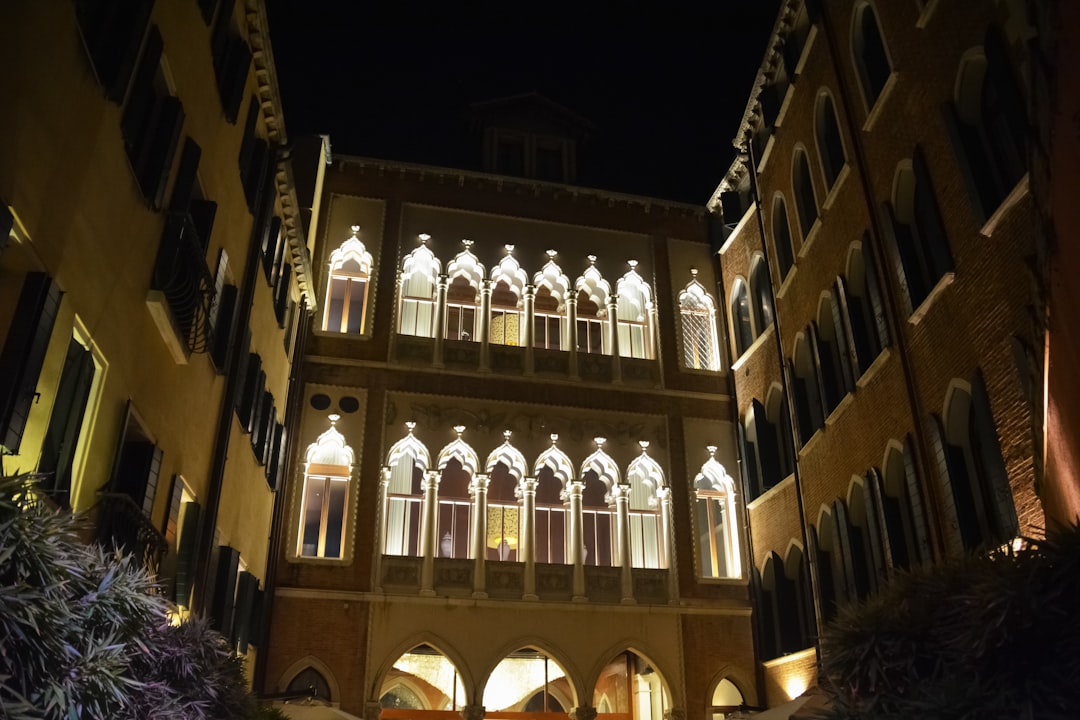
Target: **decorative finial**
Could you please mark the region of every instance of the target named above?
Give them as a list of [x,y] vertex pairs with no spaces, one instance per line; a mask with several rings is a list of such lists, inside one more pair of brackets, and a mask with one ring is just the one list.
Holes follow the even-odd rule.
[[552,433],[550,436],[551,441],[553,446],[556,444],[559,436],[557,433]]
[[698,270],[697,268],[692,266],[690,269],[690,272],[693,278],[696,280],[698,274]]
[[508,255],[511,255],[514,249],[515,245],[513,244],[506,244],[504,246]]
[[333,427],[340,418],[340,415],[336,414],[330,414],[328,417],[332,426]]
[[508,429],[509,430],[504,430],[503,435],[504,439],[508,444],[512,435],[512,431]]
[[407,421],[405,424],[408,430],[409,434],[412,434],[413,431],[416,426],[417,423],[413,421]]
[[638,443],[642,450],[642,452],[644,455],[647,451],[647,449],[650,445],[650,441],[643,440],[638,442]]
[[430,234],[426,233],[419,233],[418,237],[421,243],[426,245],[426,242],[431,238]]
[[602,437],[595,437],[594,440],[598,447],[598,449],[602,449],[603,446],[606,442],[606,438]]
[[473,241],[468,239],[462,239],[462,243],[466,250],[469,250],[473,244]]
[[462,425],[457,425],[453,427],[454,430],[460,438],[466,428],[466,426]]
[[360,226],[358,225],[352,225],[351,228],[352,233],[353,237],[357,237],[359,230],[360,232]]
[[628,264],[632,272],[635,269],[638,264],[638,261],[632,259],[627,261]]
[[548,249],[546,252],[547,256],[548,256],[550,261],[554,261],[555,257],[557,256],[557,252],[553,249]]
[[590,263],[590,265],[595,265],[596,259],[597,261],[597,256],[595,255],[588,255],[587,258]]
[[715,454],[718,448],[714,445],[711,445],[706,448],[710,456],[710,459],[715,459]]

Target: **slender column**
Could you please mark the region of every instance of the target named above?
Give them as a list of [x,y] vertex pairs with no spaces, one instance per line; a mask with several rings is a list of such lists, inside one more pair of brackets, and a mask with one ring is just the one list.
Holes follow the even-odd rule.
[[629,497],[631,488],[629,484],[618,483],[612,488],[611,493],[616,505],[617,538],[617,559],[620,567],[621,601],[624,605],[635,603],[633,590],[632,559],[629,516]]
[[490,280],[481,280],[480,337],[481,348],[480,353],[480,370],[485,371],[490,370],[490,342],[491,300],[492,284]]
[[654,359],[658,359],[658,354],[656,345],[657,341],[658,323],[658,310],[655,303],[650,303],[647,309],[648,325],[646,339],[647,346],[646,350],[648,358]]
[[535,568],[536,546],[535,515],[535,494],[539,479],[532,477],[523,477],[519,486],[522,497],[522,513],[520,527],[519,548],[519,560],[524,560],[524,577],[523,600],[539,600],[538,596],[535,591]]
[[578,343],[577,318],[577,295],[572,291],[570,291],[566,300],[566,307],[567,327],[565,335],[565,339],[566,343],[565,347],[569,352],[569,377],[572,379],[580,379],[578,368]]
[[436,310],[436,315],[433,329],[434,341],[434,352],[433,363],[435,367],[444,367],[443,356],[446,332],[447,298],[449,280],[446,274],[439,276],[437,283]]
[[662,535],[661,560],[668,572],[668,597],[669,603],[678,603],[678,583],[675,553],[675,546],[672,540],[673,533],[672,516],[672,496],[671,489],[667,487],[657,488],[656,494],[660,503],[661,515],[661,531]]
[[585,590],[582,497],[584,482],[580,480],[571,480],[568,493],[570,502],[570,552],[573,565],[572,597],[573,601],[586,601]]
[[535,355],[534,351],[535,337],[535,295],[536,287],[530,284],[525,286],[524,295],[524,322],[525,366],[524,375],[533,375],[535,370]]
[[426,472],[422,481],[422,487],[424,494],[421,532],[422,562],[420,595],[434,596],[433,578],[434,558],[437,553],[437,491],[440,479],[440,472],[436,470]]
[[607,305],[609,341],[612,359],[611,365],[612,371],[612,383],[622,383],[621,364],[621,359],[619,347],[618,321],[617,304],[618,296],[613,294],[609,297]]
[[470,484],[473,501],[473,533],[471,553],[474,561],[473,598],[486,598],[486,572],[485,568],[486,554],[487,520],[487,495],[490,479],[487,474],[477,473]]
[[386,529],[388,513],[388,489],[391,471],[389,467],[384,467],[379,485],[379,495],[378,504],[379,510],[377,534],[377,548],[373,571],[373,588],[376,593],[382,593],[381,581],[382,577],[382,558],[386,551]]

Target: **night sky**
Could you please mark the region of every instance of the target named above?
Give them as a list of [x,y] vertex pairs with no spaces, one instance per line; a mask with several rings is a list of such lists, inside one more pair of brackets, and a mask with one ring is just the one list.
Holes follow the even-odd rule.
[[[779,0],[722,0],[710,3],[593,3],[582,0],[577,4],[375,4],[353,0],[267,0],[273,46],[289,135],[328,133],[335,153],[479,170],[481,137],[470,126],[469,103],[537,91],[588,119],[596,128],[579,155],[578,184],[704,205],[735,155],[731,145],[779,6]],[[524,6],[536,11],[530,18],[522,14]]]

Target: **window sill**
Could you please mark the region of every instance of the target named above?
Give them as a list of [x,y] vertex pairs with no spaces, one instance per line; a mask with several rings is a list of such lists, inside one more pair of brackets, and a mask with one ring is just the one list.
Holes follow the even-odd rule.
[[908,319],[908,323],[914,326],[918,325],[928,313],[931,307],[935,304],[937,300],[955,280],[955,272],[951,271],[943,275],[928,295]]
[[719,250],[720,255],[725,254],[737,237],[745,227],[750,220],[755,215],[757,207],[756,202],[752,201],[738,222],[731,231],[724,243]]
[[856,388],[864,388],[869,385],[875,376],[880,372],[882,367],[887,364],[888,360],[891,356],[891,348],[885,347],[879,354],[872,363],[870,367],[856,380]]
[[801,260],[808,254],[813,243],[816,238],[823,223],[819,214],[800,247],[797,255]]
[[348,333],[324,330],[325,329],[314,329],[312,334],[322,337],[332,337],[345,338],[351,340],[372,340],[372,333],[368,332],[364,333]]
[[822,206],[823,211],[828,210],[833,204],[836,198],[839,194],[840,189],[846,180],[851,171],[850,163],[846,162],[845,163],[828,193]]
[[335,566],[342,567],[352,565],[352,558],[340,558],[342,559],[312,557],[289,555],[286,558],[289,563],[296,564],[318,566]]
[[825,426],[828,428],[832,427],[840,418],[847,408],[853,404],[854,400],[854,392],[847,392],[836,407],[825,420]]
[[823,428],[817,428],[809,440],[799,449],[797,454],[800,459],[811,452],[816,444],[818,444],[823,433]]
[[773,148],[775,144],[775,135],[778,127],[779,117],[777,121],[770,132],[768,140],[766,142],[765,147],[757,161],[756,171],[759,175],[765,172],[768,161],[771,157]]
[[783,278],[777,291],[776,292],[776,300],[782,300],[793,281],[793,279],[797,273],[798,266],[792,265],[788,272],[787,276]]
[[740,577],[734,578],[723,578],[703,577],[699,576],[696,581],[702,585],[733,586],[740,586],[740,587],[748,585],[748,579]]
[[735,363],[732,364],[731,369],[734,372],[742,368],[750,356],[772,336],[775,326],[775,322],[766,328],[738,358]]
[[927,0],[916,23],[916,27],[920,29],[926,28],[938,4],[938,0]]
[[765,504],[771,496],[779,493],[782,489],[794,484],[794,473],[791,473],[778,483],[764,492],[756,498],[746,505],[748,511],[756,509],[760,505]]
[[992,238],[997,228],[1003,221],[1013,207],[1030,194],[1029,173],[1025,173],[1006,197],[995,210],[980,230],[980,234],[987,238]]
[[863,125],[862,129],[865,133],[872,131],[877,121],[885,111],[883,109],[898,81],[898,72],[893,70],[882,89],[873,106],[869,108],[868,113]]
[[803,49],[792,73],[793,74],[792,81],[802,74],[809,57],[810,51],[815,42],[818,32],[818,26],[815,24],[811,24]]
[[789,78],[787,87],[775,120],[773,134],[775,135],[776,128],[781,127],[788,111],[790,106],[792,105],[795,88],[794,80]]

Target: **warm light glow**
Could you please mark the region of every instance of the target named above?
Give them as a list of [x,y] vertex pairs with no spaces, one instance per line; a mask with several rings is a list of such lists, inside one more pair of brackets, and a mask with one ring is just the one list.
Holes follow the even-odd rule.
[[787,678],[784,682],[784,690],[789,699],[794,699],[802,695],[807,689],[809,685],[808,677],[799,675],[794,675]]
[[536,693],[544,689],[545,679],[545,663],[548,685],[565,675],[562,669],[554,662],[544,662],[544,657],[505,658],[494,670],[487,681],[482,704],[490,711],[511,710],[516,709]]
[[412,653],[406,653],[400,657],[393,667],[397,670],[420,679],[436,688],[449,700],[456,698],[459,704],[464,701],[465,695],[464,688],[454,666],[448,659],[441,655],[435,655]]

